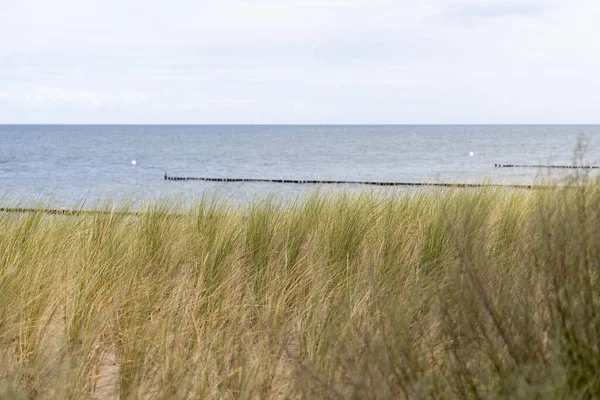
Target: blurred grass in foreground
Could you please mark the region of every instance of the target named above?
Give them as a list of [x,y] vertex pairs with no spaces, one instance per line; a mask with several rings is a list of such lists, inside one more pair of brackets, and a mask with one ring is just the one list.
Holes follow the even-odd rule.
[[587,183],[579,187],[528,191],[494,188],[424,191],[411,195],[381,196],[370,194],[316,195],[291,205],[265,201],[241,208],[216,200],[203,200],[191,211],[166,203],[150,205],[140,215],[129,215],[107,203],[102,214],[60,215],[0,213],[0,397],[23,398],[432,398],[596,398],[600,396],[600,280],[600,185]]

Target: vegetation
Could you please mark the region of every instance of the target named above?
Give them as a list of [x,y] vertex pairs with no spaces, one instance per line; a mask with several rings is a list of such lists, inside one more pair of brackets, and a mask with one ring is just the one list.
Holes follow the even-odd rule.
[[593,183],[575,187],[528,191],[493,188],[429,191],[393,196],[368,194],[318,195],[290,205],[266,201],[242,208],[217,200],[204,200],[190,211],[164,203],[152,205],[139,214],[129,214],[105,204],[103,213],[75,215],[0,212],[0,398],[335,398],[412,399],[501,398],[600,398],[600,391],[600,186]]

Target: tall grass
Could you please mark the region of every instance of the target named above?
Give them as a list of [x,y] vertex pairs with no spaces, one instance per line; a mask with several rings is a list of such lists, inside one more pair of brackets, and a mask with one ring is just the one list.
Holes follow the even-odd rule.
[[106,204],[100,214],[60,215],[0,213],[0,397],[21,398],[431,398],[600,398],[600,186],[589,183],[577,187],[526,191],[495,188],[424,191],[409,195],[381,196],[370,194],[318,195],[291,204],[266,201],[241,208],[218,200],[203,200],[191,210],[165,203],[153,204],[135,216]]

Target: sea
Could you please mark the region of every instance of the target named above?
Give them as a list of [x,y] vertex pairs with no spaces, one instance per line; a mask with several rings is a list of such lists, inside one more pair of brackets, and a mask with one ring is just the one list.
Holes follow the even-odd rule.
[[[323,185],[258,182],[165,181],[164,176],[261,179],[365,181],[522,184],[529,185],[549,179],[561,179],[575,170],[528,168],[497,168],[495,164],[571,165],[575,162],[600,165],[600,125],[351,125],[0,125],[0,206],[40,206],[63,208],[89,208],[103,201],[126,202],[134,207],[161,200],[195,201],[203,197],[216,197],[237,202],[250,202],[271,199],[294,200],[316,191],[379,191],[394,193],[417,189],[400,187],[393,189],[354,184]],[[594,177],[600,170],[584,170]]]

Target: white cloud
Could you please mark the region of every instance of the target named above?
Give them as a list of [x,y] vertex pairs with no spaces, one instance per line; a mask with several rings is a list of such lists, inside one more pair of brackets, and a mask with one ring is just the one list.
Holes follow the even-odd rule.
[[166,71],[153,71],[139,72],[138,78],[168,82],[170,81],[208,83],[228,82],[257,83],[290,82],[314,84],[327,86],[352,85],[373,85],[396,86],[406,86],[416,84],[409,77],[410,73],[406,68],[390,66],[372,67],[323,67],[319,68],[309,65],[295,66],[291,65],[285,68],[259,68],[251,66],[225,69],[221,70],[209,69],[200,72],[192,70]]
[[187,103],[180,106],[181,109],[186,110],[206,109],[217,108],[236,108],[245,107],[256,103],[256,100],[244,99],[213,99],[199,102]]
[[467,0],[450,2],[446,7],[446,12],[459,17],[501,18],[512,17],[516,17],[535,18],[551,11],[557,4],[556,0]]
[[45,86],[35,86],[20,89],[10,92],[0,92],[0,99],[26,103],[36,107],[45,106],[67,105],[74,106],[81,106],[102,107],[114,105],[129,105],[147,102],[149,97],[142,93],[130,92],[120,92],[114,93],[89,90],[76,90],[57,87]]
[[161,0],[56,0],[51,3],[40,0],[3,1],[0,14],[0,123],[17,115],[33,119],[51,106],[53,116],[69,123],[73,105],[91,111],[83,116],[106,122],[222,123],[266,122],[457,123],[466,122],[591,122],[600,118],[590,105],[600,102],[600,55],[598,49],[600,3],[594,0],[358,0],[176,0],[166,3]]

